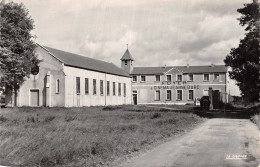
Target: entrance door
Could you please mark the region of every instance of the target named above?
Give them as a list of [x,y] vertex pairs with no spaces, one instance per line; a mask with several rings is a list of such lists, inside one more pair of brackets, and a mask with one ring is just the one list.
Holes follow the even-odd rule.
[[30,105],[33,106],[39,106],[39,90],[30,90]]
[[212,91],[213,99],[213,107],[214,109],[218,109],[220,106],[220,91],[218,90],[214,90]]
[[133,94],[133,104],[136,105],[137,105],[137,94]]

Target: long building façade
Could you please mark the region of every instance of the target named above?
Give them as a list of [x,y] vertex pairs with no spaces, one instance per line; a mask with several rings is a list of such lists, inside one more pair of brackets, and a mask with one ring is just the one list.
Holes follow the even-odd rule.
[[174,66],[152,67],[134,67],[133,64],[134,59],[128,49],[120,60],[122,61],[121,68],[132,76],[132,103],[135,104],[178,104],[182,105],[187,104],[193,104],[197,101],[204,96],[209,96],[209,90],[211,89],[213,93],[214,101],[221,101],[225,103],[229,102],[229,87],[228,68],[223,65],[218,65],[210,64],[212,65],[192,66],[188,65],[184,66]]
[[37,70],[33,71],[30,78],[26,78],[25,82],[21,86],[16,96],[10,94],[6,96],[6,106],[38,106],[61,107],[86,106],[94,106],[117,105],[131,104],[131,77],[125,72],[114,64],[63,51],[38,45],[36,49],[36,53],[41,61]]
[[17,95],[12,94],[6,95],[6,106],[38,106],[61,107],[86,106],[126,105],[129,104],[187,104],[191,104],[203,96],[208,96],[211,88],[216,98],[223,102],[228,102],[228,94],[229,90],[228,81],[227,68],[223,65],[185,66],[142,67],[134,67],[133,63],[134,59],[127,48],[121,59],[121,69],[112,63],[106,62],[43,46],[39,45],[36,49],[37,56],[42,61],[36,71],[32,72],[31,76],[25,81],[18,91]]

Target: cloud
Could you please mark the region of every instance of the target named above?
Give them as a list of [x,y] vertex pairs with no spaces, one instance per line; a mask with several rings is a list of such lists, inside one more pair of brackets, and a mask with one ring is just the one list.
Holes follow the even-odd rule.
[[23,2],[28,9],[35,22],[36,28],[33,33],[38,36],[37,40],[40,44],[94,58],[115,63],[116,65],[120,66],[120,59],[125,51],[127,42],[129,44],[130,52],[135,59],[134,66],[141,66],[185,65],[188,63],[191,65],[203,65],[212,63],[219,64],[223,64],[223,60],[232,47],[236,47],[241,39],[244,35],[244,29],[238,23],[237,18],[240,17],[236,10],[243,7],[243,3],[250,3],[252,0],[216,0],[212,1],[208,0],[116,0],[22,0],[14,0],[18,2]]
[[131,30],[127,30],[121,37],[120,39],[111,41],[105,41],[99,40],[101,41],[93,41],[87,36],[85,40],[83,45],[81,47],[81,52],[89,57],[93,57],[94,58],[111,62],[119,62],[119,61],[123,54],[122,51],[122,49],[126,49],[126,44],[130,45],[129,46],[133,45],[136,41],[136,39],[137,33]]

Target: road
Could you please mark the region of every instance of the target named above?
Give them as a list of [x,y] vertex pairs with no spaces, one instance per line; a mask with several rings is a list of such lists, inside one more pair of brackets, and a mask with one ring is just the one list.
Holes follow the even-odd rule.
[[260,167],[260,132],[256,126],[249,120],[245,119],[210,119],[189,133],[183,136],[158,146],[151,150],[120,165],[120,167],[234,167]]

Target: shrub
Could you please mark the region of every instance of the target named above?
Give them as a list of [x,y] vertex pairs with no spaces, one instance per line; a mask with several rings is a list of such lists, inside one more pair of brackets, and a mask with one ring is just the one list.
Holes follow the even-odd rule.
[[47,116],[46,118],[45,116],[44,122],[50,122],[54,120],[55,118],[55,116]]
[[77,119],[77,116],[66,116],[65,119],[66,122],[69,122],[74,120]]
[[29,116],[28,118],[27,116],[27,121],[28,123],[32,123],[39,122],[38,118],[34,118],[33,116]]
[[8,119],[2,115],[0,115],[0,123],[2,123],[8,121]]
[[116,106],[107,106],[105,107],[101,110],[107,111],[111,111],[118,110],[122,109],[122,107]]
[[161,116],[161,114],[159,113],[153,113],[151,117],[149,118],[154,119],[162,117]]

